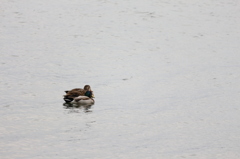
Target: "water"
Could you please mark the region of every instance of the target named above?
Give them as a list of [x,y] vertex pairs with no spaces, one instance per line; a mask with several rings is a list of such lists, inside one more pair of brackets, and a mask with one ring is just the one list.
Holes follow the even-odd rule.
[[[132,1],[126,0],[119,2],[98,0],[82,1],[75,0],[71,1],[62,0],[58,1],[30,1],[3,0],[1,4],[0,19],[0,46],[0,86],[1,90],[0,113],[0,149],[1,159],[16,158],[32,159],[51,158],[63,159],[86,158],[100,158],[104,159],[113,158],[162,158],[166,159],[181,158],[227,158],[236,159],[240,157],[239,90],[240,67],[239,62],[239,31],[240,5],[238,1],[224,1],[204,0],[200,2],[179,0],[175,1],[154,0],[148,1]],[[64,104],[62,97],[64,91],[74,88],[81,88],[86,84],[90,84],[96,97],[96,104],[90,107],[70,107]]]

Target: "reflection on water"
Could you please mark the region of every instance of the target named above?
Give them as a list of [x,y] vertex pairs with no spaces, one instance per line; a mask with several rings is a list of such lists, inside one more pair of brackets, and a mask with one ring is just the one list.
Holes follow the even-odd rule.
[[70,113],[82,113],[80,112],[88,113],[92,112],[92,108],[91,110],[92,105],[83,105],[76,103],[63,103],[64,108],[70,111],[67,112]]

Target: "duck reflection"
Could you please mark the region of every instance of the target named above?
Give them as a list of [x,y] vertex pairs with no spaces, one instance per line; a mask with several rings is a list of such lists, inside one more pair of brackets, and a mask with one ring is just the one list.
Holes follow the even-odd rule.
[[76,103],[63,103],[64,108],[69,110],[69,113],[80,113],[82,111],[86,113],[88,113],[92,112],[91,107],[93,106],[91,105],[83,105]]

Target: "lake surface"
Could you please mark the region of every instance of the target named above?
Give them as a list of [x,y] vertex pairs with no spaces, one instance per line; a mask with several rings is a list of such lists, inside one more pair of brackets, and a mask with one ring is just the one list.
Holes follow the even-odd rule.
[[[181,158],[218,159],[240,159],[240,61],[240,29],[240,0],[210,0],[194,1],[178,0],[174,1],[164,0],[124,0],[120,1],[96,0],[52,0],[32,1],[2,0],[0,8],[0,81],[1,96],[0,107],[0,159],[7,159],[114,159],[177,159]],[[62,98],[64,91],[74,88],[82,88],[85,84],[89,84],[94,92],[96,103],[90,107],[72,107],[65,104]]]

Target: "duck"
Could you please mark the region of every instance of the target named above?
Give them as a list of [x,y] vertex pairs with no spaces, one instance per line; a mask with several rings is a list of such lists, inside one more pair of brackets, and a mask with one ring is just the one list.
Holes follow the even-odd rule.
[[67,91],[64,92],[67,93],[63,96],[65,97],[63,98],[66,103],[77,103],[81,105],[93,105],[95,102],[93,98],[94,98],[94,95],[92,90],[91,89],[90,85],[85,85],[83,89],[81,88],[75,88],[71,90]]

